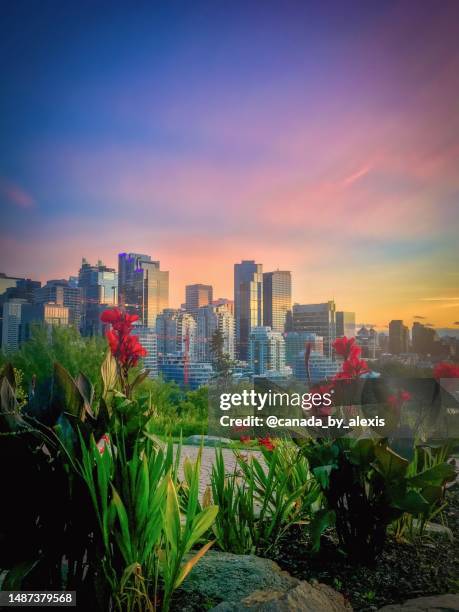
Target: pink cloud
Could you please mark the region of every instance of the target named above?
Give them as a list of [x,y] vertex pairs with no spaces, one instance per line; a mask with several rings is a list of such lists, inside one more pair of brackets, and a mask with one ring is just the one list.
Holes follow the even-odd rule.
[[0,198],[4,199],[9,204],[24,209],[30,209],[35,208],[37,204],[35,199],[21,187],[14,183],[6,179],[0,178]]

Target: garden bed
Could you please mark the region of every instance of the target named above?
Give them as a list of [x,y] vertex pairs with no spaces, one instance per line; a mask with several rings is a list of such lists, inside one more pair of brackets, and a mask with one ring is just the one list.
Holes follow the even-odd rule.
[[308,553],[308,542],[303,529],[293,526],[273,558],[282,568],[297,578],[310,581],[315,579],[329,585],[346,596],[355,610],[362,612],[376,610],[387,604],[400,603],[408,599],[428,595],[459,592],[459,549],[457,541],[459,537],[459,486],[455,485],[447,494],[449,504],[444,513],[445,524],[453,531],[454,541],[450,541],[447,537],[436,534],[428,535],[411,543],[398,543],[390,536],[383,551],[374,568],[351,565],[337,549],[333,531],[324,537],[320,553],[314,556]]

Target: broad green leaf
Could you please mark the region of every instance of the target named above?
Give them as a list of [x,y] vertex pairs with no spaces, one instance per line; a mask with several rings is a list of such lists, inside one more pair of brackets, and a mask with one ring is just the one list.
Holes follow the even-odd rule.
[[124,551],[125,560],[128,564],[132,563],[132,549],[128,518],[126,510],[120,497],[115,488],[112,485],[112,499],[111,504],[115,507],[120,525],[121,531],[120,537],[122,550]]
[[117,381],[117,366],[116,361],[111,352],[110,349],[107,349],[106,355],[102,364],[101,369],[101,375],[103,382],[103,397],[106,398],[109,393],[115,390]]
[[335,521],[335,515],[334,511],[330,510],[322,509],[315,513],[309,527],[311,538],[312,544],[312,548],[313,552],[317,552],[320,548],[320,540],[321,536],[326,529],[334,525]]
[[397,454],[388,447],[377,445],[375,448],[375,458],[374,467],[386,480],[391,481],[403,478],[405,476],[409,463],[408,461]]
[[440,463],[409,478],[409,483],[415,487],[422,487],[431,485],[434,486],[440,486],[455,479],[456,473],[454,466],[447,463]]
[[57,413],[66,412],[79,419],[84,420],[84,399],[76,383],[67,371],[57,361],[54,366],[53,386],[51,404]]

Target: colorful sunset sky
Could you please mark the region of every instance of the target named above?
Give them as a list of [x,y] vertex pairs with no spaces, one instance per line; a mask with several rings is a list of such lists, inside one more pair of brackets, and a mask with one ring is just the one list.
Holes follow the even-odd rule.
[[172,307],[183,302],[185,283],[211,283],[216,296],[232,297],[233,263],[253,258],[269,269],[292,270],[295,302],[312,303],[334,298],[339,309],[356,311],[358,321],[383,327],[394,318],[459,329],[459,1],[441,0],[301,2],[264,0],[237,2],[52,2],[13,0],[1,3],[0,60],[3,83],[0,104],[0,272],[43,280],[76,275],[83,257],[115,266],[120,250],[148,253],[170,272]]

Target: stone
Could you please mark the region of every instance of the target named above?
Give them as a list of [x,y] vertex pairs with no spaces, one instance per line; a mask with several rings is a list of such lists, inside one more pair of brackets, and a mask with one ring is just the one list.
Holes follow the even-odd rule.
[[198,435],[190,435],[183,443],[195,446],[199,446],[202,444],[205,446],[209,446],[213,447],[218,446],[222,444],[230,444],[231,440],[226,438],[216,437],[218,436]]
[[197,592],[207,598],[217,601],[227,601],[238,602],[257,590],[268,589],[284,592],[299,582],[287,572],[283,572],[274,561],[258,557],[254,555],[240,555],[210,550],[194,567],[181,587],[182,590],[192,593]]
[[238,555],[216,551],[209,551],[192,570],[180,589],[182,593],[181,601],[186,600],[187,594],[192,601],[198,599],[208,602],[221,602],[211,609],[215,612],[237,612],[241,611],[266,612],[340,612],[353,610],[343,596],[326,585],[301,581],[282,570],[274,561],[252,555]]
[[443,595],[436,595],[411,599],[402,604],[393,604],[385,606],[377,612],[459,612],[459,594],[445,594]]
[[255,592],[237,603],[224,602],[213,608],[213,612],[298,612],[351,612],[352,608],[349,602],[339,593],[327,585],[319,583],[309,583],[305,581],[298,581],[297,585],[284,592],[276,591],[268,589]]

